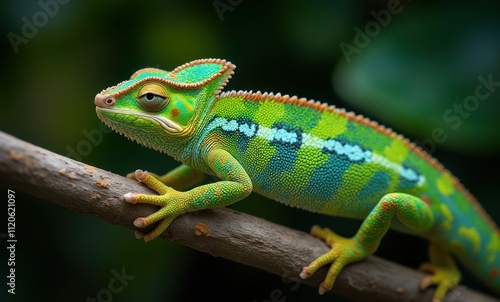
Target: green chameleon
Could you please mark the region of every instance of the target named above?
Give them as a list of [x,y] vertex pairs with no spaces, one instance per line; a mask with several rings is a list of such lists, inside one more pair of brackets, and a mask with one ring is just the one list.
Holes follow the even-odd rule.
[[[400,135],[362,116],[318,102],[281,94],[238,91],[221,92],[236,66],[222,59],[202,59],[187,63],[169,72],[153,68],[145,68],[134,73],[130,79],[104,90],[95,97],[97,116],[116,131],[145,146],[166,153],[183,164],[161,177],[138,169],[134,177],[154,189],[160,195],[124,194],[124,201],[131,203],[146,203],[161,206],[159,210],[150,216],[137,218],[133,224],[140,228],[159,222],[150,233],[136,232],[136,236],[149,241],[159,236],[177,216],[187,212],[227,206],[245,198],[253,191],[288,205],[323,214],[365,219],[353,238],[344,238],[325,228],[313,227],[311,234],[326,241],[333,248],[302,269],[301,278],[311,277],[321,266],[332,263],[325,279],[318,288],[321,294],[331,289],[338,275],[345,265],[361,260],[375,252],[389,228],[426,238],[430,241],[430,262],[422,265],[420,269],[433,274],[422,280],[420,287],[438,286],[433,301],[441,301],[449,290],[459,283],[461,276],[452,257],[456,258],[490,288],[500,295],[500,230],[474,198],[450,172],[428,154]],[[216,175],[220,181],[195,187],[187,191],[179,191],[191,187],[201,180],[204,174]]]

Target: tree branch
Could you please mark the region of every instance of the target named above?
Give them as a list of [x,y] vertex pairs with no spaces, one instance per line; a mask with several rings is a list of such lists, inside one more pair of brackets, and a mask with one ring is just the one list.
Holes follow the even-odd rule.
[[[123,193],[132,192],[154,194],[149,188],[137,182],[112,173],[59,155],[20,140],[0,131],[0,181],[3,186],[30,194],[79,212],[96,216],[111,223],[134,229],[132,222],[139,216],[146,216],[158,210],[155,206],[141,204],[133,205],[122,202]],[[209,254],[222,257],[261,269],[283,277],[317,287],[326,274],[326,268],[322,268],[311,278],[302,281],[298,277],[301,269],[317,257],[328,251],[328,247],[321,241],[307,234],[256,217],[225,208],[185,214],[175,219],[169,228],[161,237]],[[356,301],[380,300],[387,301],[431,301],[434,288],[420,293],[418,286],[423,274],[419,272],[379,258],[372,256],[364,261],[347,266],[340,274],[333,289],[333,293],[350,298]],[[460,286],[450,292],[444,301],[498,301],[492,298],[464,287]]]

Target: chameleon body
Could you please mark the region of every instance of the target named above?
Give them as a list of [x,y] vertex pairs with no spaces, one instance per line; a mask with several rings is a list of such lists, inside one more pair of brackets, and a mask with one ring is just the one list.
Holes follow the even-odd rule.
[[[500,293],[500,234],[498,228],[473,197],[452,174],[433,158],[403,137],[365,117],[314,101],[280,94],[238,91],[220,92],[234,72],[235,65],[219,59],[202,59],[185,64],[169,72],[153,68],[140,69],[128,80],[102,91],[95,98],[96,110],[100,119],[118,132],[146,146],[168,154],[183,163],[180,167],[162,177],[138,170],[134,177],[155,189],[161,195],[125,194],[124,201],[132,203],[149,203],[161,206],[160,210],[148,217],[138,218],[134,223],[138,228],[160,221],[149,234],[135,233],[147,241],[159,236],[175,217],[189,211],[226,206],[242,199],[253,191],[288,205],[323,214],[363,219],[360,229],[352,238],[344,238],[327,229],[313,227],[312,234],[325,240],[333,249],[302,269],[301,278],[308,278],[321,266],[331,263],[329,273],[320,287],[320,294],[331,289],[337,276],[345,265],[365,258],[374,252],[389,228],[426,238],[430,241],[430,261],[420,268],[432,274],[421,281],[421,288],[436,285],[435,301],[442,300],[447,291],[459,283],[460,275],[453,258],[458,260],[496,293]],[[216,175],[220,181],[196,187],[187,191],[177,191],[197,183],[202,174]]]

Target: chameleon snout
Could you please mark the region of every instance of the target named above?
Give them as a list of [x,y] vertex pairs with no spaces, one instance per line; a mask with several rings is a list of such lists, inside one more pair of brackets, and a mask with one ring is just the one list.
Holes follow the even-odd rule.
[[95,97],[95,104],[97,107],[104,108],[109,108],[114,106],[116,102],[116,100],[113,96],[105,95],[98,93]]

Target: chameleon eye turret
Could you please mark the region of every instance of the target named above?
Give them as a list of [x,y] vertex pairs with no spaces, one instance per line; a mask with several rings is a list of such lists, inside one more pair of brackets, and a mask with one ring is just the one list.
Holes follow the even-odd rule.
[[137,99],[139,104],[144,110],[152,112],[156,112],[162,110],[166,106],[168,101],[166,89],[162,86],[158,84],[146,84],[139,90]]

